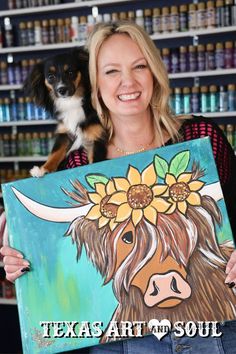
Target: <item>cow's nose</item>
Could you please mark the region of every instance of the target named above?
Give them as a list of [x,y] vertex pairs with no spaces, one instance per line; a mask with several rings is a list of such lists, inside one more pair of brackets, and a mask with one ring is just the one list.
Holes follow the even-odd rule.
[[156,274],[152,275],[149,281],[147,289],[144,295],[144,301],[147,306],[151,307],[155,305],[163,304],[164,301],[171,299],[177,299],[177,301],[172,301],[172,306],[176,306],[180,301],[178,300],[183,300],[189,298],[191,294],[191,290],[190,286],[180,273],[173,271],[163,274]]
[[67,96],[68,94],[68,90],[66,86],[59,86],[61,87],[57,88],[57,92],[59,95],[60,96]]

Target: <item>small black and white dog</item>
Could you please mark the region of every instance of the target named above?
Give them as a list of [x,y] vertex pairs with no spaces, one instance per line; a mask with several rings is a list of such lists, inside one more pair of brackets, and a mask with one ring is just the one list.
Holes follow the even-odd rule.
[[54,118],[58,121],[56,132],[56,137],[54,146],[45,164],[40,167],[34,166],[30,171],[31,175],[37,177],[43,176],[46,173],[56,171],[61,162],[63,161],[68,153],[82,146],[87,150],[89,163],[103,160],[106,154],[104,141],[106,135],[100,123],[96,113],[91,104],[91,90],[88,71],[88,54],[83,48],[76,48],[66,53],[57,55],[50,57],[35,65],[24,84],[24,89],[27,96],[30,96],[35,104],[44,108]]

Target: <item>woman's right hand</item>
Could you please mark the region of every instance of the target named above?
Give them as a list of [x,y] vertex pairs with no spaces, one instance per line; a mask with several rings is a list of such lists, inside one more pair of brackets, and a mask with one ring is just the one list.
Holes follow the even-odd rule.
[[22,254],[17,250],[8,246],[3,246],[0,250],[0,252],[3,256],[4,269],[6,273],[6,279],[12,282],[13,282],[18,278],[24,274],[26,272],[30,270],[30,263],[26,260],[24,259]]

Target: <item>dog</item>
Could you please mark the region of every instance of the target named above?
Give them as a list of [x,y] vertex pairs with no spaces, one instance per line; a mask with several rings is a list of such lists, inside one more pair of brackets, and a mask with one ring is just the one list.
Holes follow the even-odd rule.
[[106,135],[100,123],[97,115],[91,104],[91,90],[88,71],[88,52],[83,48],[76,48],[68,52],[49,57],[35,65],[24,83],[23,87],[27,96],[31,97],[34,103],[49,112],[51,116],[57,120],[57,124],[55,142],[52,150],[47,160],[41,167],[35,166],[30,170],[30,174],[35,177],[40,177],[48,173],[56,171],[62,162],[71,151],[78,149],[82,146],[86,149],[89,163],[100,161],[104,159],[106,154],[104,142]]

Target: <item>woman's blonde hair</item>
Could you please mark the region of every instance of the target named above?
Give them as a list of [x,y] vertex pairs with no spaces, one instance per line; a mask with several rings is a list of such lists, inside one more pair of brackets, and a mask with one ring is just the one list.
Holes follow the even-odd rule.
[[138,45],[144,56],[148,64],[153,75],[154,84],[153,85],[153,93],[150,104],[150,108],[153,116],[156,129],[162,145],[164,145],[164,141],[163,130],[168,133],[170,137],[175,141],[178,137],[178,130],[177,119],[172,114],[169,107],[169,98],[170,92],[168,76],[166,69],[160,55],[159,51],[147,33],[139,26],[134,23],[126,21],[120,21],[108,24],[100,24],[95,27],[88,40],[89,62],[89,70],[92,93],[92,103],[99,116],[101,123],[111,137],[113,133],[113,126],[109,114],[109,112],[99,95],[99,91],[97,79],[97,58],[102,45],[110,36],[117,34],[126,34]]

